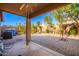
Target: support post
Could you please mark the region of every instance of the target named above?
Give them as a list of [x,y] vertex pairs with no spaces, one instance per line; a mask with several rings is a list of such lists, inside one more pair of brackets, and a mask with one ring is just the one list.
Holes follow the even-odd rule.
[[2,33],[1,30],[2,30],[1,27],[1,23],[3,20],[3,14],[1,9],[0,12],[0,38]]
[[29,17],[29,12],[25,13],[27,14],[26,17],[26,45],[28,45],[30,43],[31,39],[31,21]]

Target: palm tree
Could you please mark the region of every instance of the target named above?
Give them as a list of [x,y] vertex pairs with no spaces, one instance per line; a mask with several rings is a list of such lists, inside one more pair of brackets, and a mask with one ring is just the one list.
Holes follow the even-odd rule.
[[19,34],[23,34],[27,31],[24,29],[26,29],[24,25],[20,23],[18,23],[17,27],[18,29],[17,30]]
[[53,19],[49,16],[51,15],[47,16],[45,16],[44,21],[45,22],[49,25],[48,26],[47,30],[50,31],[50,28],[53,27],[52,20]]
[[37,26],[39,29],[40,33],[42,33],[42,31],[41,22],[39,21],[37,22]]
[[39,20],[37,23],[38,28],[40,26],[41,22]]
[[37,31],[37,29],[35,25],[33,24],[31,25],[32,29],[31,27],[32,33],[36,33]]

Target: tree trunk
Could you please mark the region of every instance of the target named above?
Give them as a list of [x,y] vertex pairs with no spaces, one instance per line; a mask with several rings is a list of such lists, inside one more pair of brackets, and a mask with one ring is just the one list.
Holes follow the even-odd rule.
[[79,25],[78,21],[74,21],[76,22],[76,25],[78,33],[77,33],[79,36]]
[[63,26],[62,24],[60,28],[62,28],[61,31],[61,37],[62,35],[61,40],[67,40],[64,38],[65,30],[63,27]]
[[62,36],[61,40],[65,39],[63,37],[63,31],[62,34],[61,32]]
[[79,36],[79,24],[76,25],[78,33],[77,33]]

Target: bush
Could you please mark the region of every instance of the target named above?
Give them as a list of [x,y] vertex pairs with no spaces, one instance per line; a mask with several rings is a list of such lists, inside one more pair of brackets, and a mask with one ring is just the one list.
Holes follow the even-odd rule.
[[70,35],[77,35],[78,31],[77,33],[77,29],[74,25],[74,27],[71,27],[68,33]]
[[46,33],[49,33],[50,32],[47,28],[46,31]]

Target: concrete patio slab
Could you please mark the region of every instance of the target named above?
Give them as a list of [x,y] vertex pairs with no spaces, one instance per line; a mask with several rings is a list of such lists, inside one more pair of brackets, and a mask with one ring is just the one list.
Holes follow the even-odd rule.
[[33,42],[32,42],[27,46],[25,45],[25,41],[24,40],[20,42],[14,44],[11,49],[6,50],[6,53],[4,53],[4,56],[16,56],[20,55],[25,56],[63,56],[63,55],[52,50],[37,44]]

